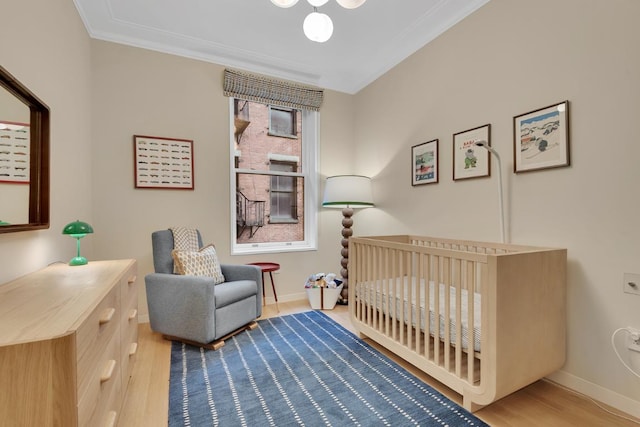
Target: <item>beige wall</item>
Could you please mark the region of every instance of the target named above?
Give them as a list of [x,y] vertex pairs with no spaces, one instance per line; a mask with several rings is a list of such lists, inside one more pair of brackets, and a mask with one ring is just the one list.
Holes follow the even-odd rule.
[[[253,256],[230,256],[230,211],[229,182],[230,178],[229,101],[222,93],[222,66],[100,41],[92,41],[93,115],[93,135],[94,223],[97,258],[136,258],[139,262],[139,278],[141,286],[143,275],[153,271],[150,235],[153,231],[177,225],[196,227],[201,230],[204,240],[215,244],[222,262],[243,263],[266,260],[281,263],[281,270],[274,276],[280,300],[305,298],[304,285],[307,276],[316,272],[339,272],[341,216],[336,210],[321,211],[319,217],[319,251]],[[194,191],[134,189],[132,138],[134,134],[190,139],[194,140],[195,186]],[[320,170],[333,174],[349,172],[353,166],[334,147],[353,147],[352,96],[328,91],[321,115],[321,131]],[[144,290],[142,285],[140,314],[147,315]],[[267,299],[273,301],[268,286]],[[323,186],[323,175],[316,185]]]
[[[634,142],[635,119],[640,115],[640,31],[633,21],[640,13],[637,0],[541,0],[537,2],[494,0],[353,97],[328,90],[321,115],[320,200],[325,176],[346,173],[373,175],[377,208],[358,211],[354,217],[356,234],[408,232],[484,240],[499,240],[496,178],[451,182],[451,134],[491,122],[493,146],[502,154],[509,237],[512,242],[569,248],[568,364],[552,378],[639,416],[640,381],[622,368],[608,343],[614,329],[630,325],[640,329],[639,297],[622,294],[622,272],[640,272],[640,235],[635,217],[640,208],[635,187],[640,175],[635,162],[640,146]],[[275,281],[282,299],[303,297],[302,287],[308,273],[339,270],[341,216],[339,210],[319,210],[319,251],[255,257],[229,256],[229,127],[227,99],[221,95],[221,66],[88,39],[71,0],[26,0],[5,5],[7,19],[0,28],[0,55],[3,65],[52,108],[51,229],[0,235],[0,283],[73,255],[75,244],[59,233],[66,223],[77,218],[93,223],[96,233],[83,239],[83,251],[90,259],[137,258],[143,317],[146,313],[142,276],[152,270],[150,231],[176,224],[200,227],[207,242],[215,242],[224,262],[277,261],[283,266]],[[572,167],[512,175],[512,116],[567,99],[571,102]],[[195,148],[195,191],[134,190],[132,135],[141,134],[193,139]],[[410,186],[410,146],[435,138],[440,138],[440,184],[415,187]],[[28,17],[31,31],[24,33],[22,24]]]
[[[50,107],[51,113],[51,229],[0,235],[0,283],[42,268],[50,263],[58,261],[68,262],[75,252],[75,241],[60,234],[65,224],[79,218],[92,223],[91,164],[91,126],[89,37],[71,0],[23,0],[3,3],[2,13],[4,18],[0,30],[0,60],[3,67]],[[95,236],[89,236],[82,241],[83,254],[91,256]]]
[[[360,213],[357,219],[364,234],[408,232],[447,237],[499,241],[497,178],[495,168],[491,178],[452,182],[452,133],[490,123],[493,147],[502,155],[508,230],[512,242],[568,248],[568,360],[563,370],[552,378],[605,400],[613,401],[639,416],[640,412],[640,380],[627,371],[616,358],[609,340],[615,329],[630,326],[640,329],[640,297],[622,293],[622,272],[640,272],[640,230],[637,219],[640,208],[638,194],[640,146],[635,139],[640,108],[640,28],[637,24],[640,2],[633,0],[561,0],[527,1],[493,0],[356,95],[357,172],[373,175],[377,207]],[[513,116],[569,99],[570,103],[572,167],[513,175]],[[440,138],[440,184],[410,187],[410,146],[436,138]]]

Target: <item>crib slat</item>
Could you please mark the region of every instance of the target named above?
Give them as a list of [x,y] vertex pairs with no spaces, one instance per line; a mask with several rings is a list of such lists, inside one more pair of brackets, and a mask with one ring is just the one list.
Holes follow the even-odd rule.
[[463,285],[462,268],[466,265],[466,261],[460,260],[454,260],[454,281],[456,302],[455,325],[456,338],[455,343],[455,371],[457,376],[460,377],[462,368],[462,291]]
[[467,380],[472,384],[475,382],[474,367],[475,357],[473,357],[475,350],[475,328],[476,326],[474,321],[475,317],[475,303],[474,299],[476,290],[476,262],[470,262],[466,271],[467,285],[467,331],[468,335],[467,342],[467,349],[468,353],[467,364]]
[[376,329],[376,321],[377,317],[375,311],[377,299],[376,289],[377,285],[373,279],[374,275],[372,270],[374,265],[372,257],[375,250],[375,247],[367,247],[365,258],[365,262],[367,266],[367,283],[373,283],[373,287],[370,287],[369,300],[374,302],[373,304],[369,304],[368,316],[367,317],[369,320],[369,324],[372,328]]
[[426,286],[428,286],[428,281],[424,277],[424,266],[425,256],[422,254],[417,254],[417,264],[416,293],[416,326],[415,331],[416,335],[415,350],[419,355],[421,351],[421,332],[423,312],[421,305],[422,303],[422,289]]
[[389,270],[389,266],[390,250],[387,248],[383,248],[384,257],[383,274],[384,299],[382,303],[384,306],[384,312],[386,313],[385,320],[385,336],[389,336],[390,330],[390,314],[389,299],[390,295]]
[[425,326],[424,330],[425,336],[424,344],[425,346],[424,353],[425,357],[430,358],[431,344],[430,333],[431,327],[431,323],[430,318],[429,309],[431,302],[429,288],[430,290],[430,284],[433,283],[432,274],[432,268],[433,256],[426,254],[425,273],[425,311],[424,318]]
[[[443,282],[444,286],[444,310],[445,312],[443,322],[444,320],[444,343],[446,344],[451,342],[450,318],[451,314],[451,307],[450,303],[451,299],[451,275],[450,273],[451,265],[449,257],[443,257],[444,264],[443,265],[443,270],[445,277]],[[449,345],[444,345],[444,365],[446,370],[449,371],[451,358]]]
[[433,332],[434,340],[433,338],[434,363],[439,366],[440,364],[440,307],[440,288],[439,284],[441,283],[440,272],[440,256],[434,256],[434,280],[433,284],[434,292],[433,305],[434,309],[433,324]]
[[404,253],[403,251],[398,251],[398,260],[399,272],[398,279],[400,286],[400,291],[397,295],[396,301],[396,305],[399,311],[399,323],[398,327],[399,331],[399,342],[404,345],[405,341],[405,311],[404,306],[405,302],[404,295],[406,295],[406,283],[404,279],[405,276]]

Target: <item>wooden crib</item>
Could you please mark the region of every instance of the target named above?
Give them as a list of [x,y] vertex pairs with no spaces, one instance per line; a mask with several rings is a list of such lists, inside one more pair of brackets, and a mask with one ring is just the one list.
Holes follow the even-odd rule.
[[558,249],[402,235],[371,237],[351,237],[349,245],[349,307],[352,323],[361,335],[372,339],[422,370],[429,375],[462,395],[464,408],[474,411],[540,379],[560,368],[565,362],[566,332],[566,249]]

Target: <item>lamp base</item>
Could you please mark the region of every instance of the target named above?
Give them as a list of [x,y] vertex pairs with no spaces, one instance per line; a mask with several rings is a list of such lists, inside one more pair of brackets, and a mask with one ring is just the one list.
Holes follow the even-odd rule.
[[69,263],[70,266],[73,266],[86,265],[88,262],[86,258],[81,256],[77,256],[77,257],[72,258]]

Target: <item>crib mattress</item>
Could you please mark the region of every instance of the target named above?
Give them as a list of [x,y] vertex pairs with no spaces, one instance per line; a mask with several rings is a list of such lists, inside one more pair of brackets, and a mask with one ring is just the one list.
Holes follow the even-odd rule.
[[[412,309],[411,316],[413,327],[417,327],[418,311],[416,306],[417,292],[416,279],[412,277],[411,286],[408,286],[408,278],[403,280],[389,281],[389,286],[404,287],[403,300],[400,299],[400,292],[387,292],[386,284],[376,283],[366,283],[363,287],[357,286],[356,291],[359,298],[387,314],[387,308],[391,309],[391,315],[399,316],[400,310],[403,310],[404,320],[408,321],[409,292],[411,292]],[[444,339],[446,319],[446,284],[440,284],[439,289],[438,322],[436,322],[435,295],[435,282],[429,282],[429,334],[434,337],[437,323],[439,327],[439,339]],[[481,294],[473,292],[473,335],[474,351],[481,352]],[[463,349],[468,349],[469,335],[469,324],[468,293],[466,289],[460,289],[461,301],[461,332]],[[454,346],[457,339],[456,312],[457,308],[456,299],[456,287],[449,286],[449,335],[450,341]],[[426,319],[425,312],[426,302],[425,281],[420,279],[420,328],[423,333],[426,329]],[[396,308],[394,313],[391,299],[395,299]]]

